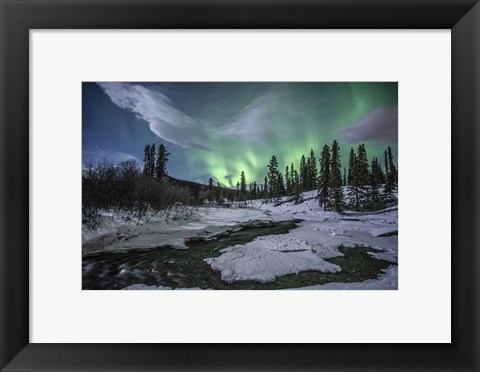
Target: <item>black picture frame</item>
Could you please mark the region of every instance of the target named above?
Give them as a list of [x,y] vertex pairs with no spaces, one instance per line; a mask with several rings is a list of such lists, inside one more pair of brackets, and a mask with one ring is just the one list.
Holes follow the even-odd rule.
[[[83,0],[0,0],[1,49],[0,132],[0,266],[1,283],[0,302],[0,369],[7,371],[153,370],[204,371],[353,371],[480,371],[479,316],[479,207],[480,27],[480,6],[476,0],[425,0],[269,0],[250,1],[240,0],[180,0],[176,1],[140,0]],[[451,344],[306,344],[298,345],[276,344],[29,344],[29,153],[24,150],[29,148],[29,29],[63,29],[124,29],[205,28],[312,29],[317,28],[346,29],[451,29],[452,55],[452,338]]]

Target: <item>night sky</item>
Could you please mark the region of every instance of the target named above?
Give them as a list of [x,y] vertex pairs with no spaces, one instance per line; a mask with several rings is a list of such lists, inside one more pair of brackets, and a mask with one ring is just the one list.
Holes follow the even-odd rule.
[[166,169],[172,177],[206,183],[211,176],[223,185],[232,186],[239,180],[241,171],[245,171],[247,182],[262,183],[272,154],[276,156],[282,171],[293,161],[297,170],[301,154],[308,156],[312,147],[318,161],[321,148],[337,139],[340,145],[342,157],[342,167],[347,165],[350,146],[355,148],[362,142],[366,144],[369,160],[376,155],[383,165],[383,151],[390,145],[397,163],[398,113],[398,83],[379,83],[83,83],[82,100],[82,129],[83,163],[96,162],[104,159],[116,163],[130,159],[136,159],[139,165],[143,166],[143,150],[146,144],[163,143],[171,154]]

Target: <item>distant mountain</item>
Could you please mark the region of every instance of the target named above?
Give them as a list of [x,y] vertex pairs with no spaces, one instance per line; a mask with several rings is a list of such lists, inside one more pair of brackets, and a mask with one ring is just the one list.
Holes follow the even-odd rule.
[[[172,177],[167,175],[167,177],[170,183],[175,186],[188,188],[191,193],[197,198],[201,191],[208,191],[208,185],[195,182],[187,180],[183,180]],[[223,196],[226,196],[231,194],[232,196],[236,191],[236,189],[227,188],[225,187],[221,187]],[[214,190],[216,187],[214,184]]]

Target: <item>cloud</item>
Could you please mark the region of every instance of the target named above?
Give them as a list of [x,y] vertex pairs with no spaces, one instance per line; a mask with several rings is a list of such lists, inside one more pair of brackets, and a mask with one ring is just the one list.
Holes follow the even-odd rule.
[[337,130],[340,134],[343,142],[350,144],[357,143],[364,141],[368,141],[380,143],[391,143],[397,141],[398,137],[398,106],[393,107],[383,108],[378,108],[370,112],[355,122]]
[[147,88],[141,85],[128,83],[116,83],[108,82],[98,84],[110,98],[114,104],[121,108],[132,112],[139,118],[149,123],[149,129],[159,137],[170,142],[184,147],[188,147],[206,150],[211,150],[211,148],[207,143],[208,136],[202,123],[174,107],[170,99],[161,93]]
[[273,91],[270,91],[256,97],[242,109],[232,122],[227,123],[216,130],[215,136],[219,138],[228,139],[244,139],[250,142],[255,141],[264,143],[270,140],[275,131],[273,127],[275,123],[274,117],[279,113],[281,105],[280,103],[281,95]]
[[139,164],[143,163],[136,157],[130,154],[122,152],[117,151],[99,150],[82,150],[82,164],[86,164],[91,163],[96,164],[105,160],[114,164],[117,164],[124,161],[131,160],[135,160]]

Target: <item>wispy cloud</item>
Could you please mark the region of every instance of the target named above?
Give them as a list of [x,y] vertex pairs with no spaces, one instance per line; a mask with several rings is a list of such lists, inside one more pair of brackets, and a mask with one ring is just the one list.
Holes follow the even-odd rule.
[[215,141],[221,141],[226,139],[241,140],[264,143],[270,140],[277,132],[275,127],[276,123],[275,118],[282,109],[281,99],[282,95],[274,90],[270,90],[257,95],[245,103],[231,121],[213,128],[211,123],[201,121],[176,108],[173,103],[168,97],[161,93],[139,84],[109,82],[105,83],[99,82],[98,84],[110,98],[114,104],[123,109],[132,112],[139,118],[147,122],[151,131],[159,137],[172,143],[186,147],[208,150],[215,150]]
[[145,121],[149,124],[150,130],[159,137],[172,143],[186,147],[208,150],[212,149],[205,141],[205,128],[200,122],[174,107],[169,98],[159,92],[138,84],[122,83],[109,83],[98,83],[110,98],[114,104],[121,108],[132,112],[139,118]]
[[378,108],[370,112],[355,122],[338,130],[342,138],[343,142],[351,144],[366,141],[385,143],[391,143],[397,141],[398,135],[398,106],[383,108]]
[[141,164],[140,159],[130,154],[124,152],[103,150],[82,150],[82,162],[84,165],[90,163],[96,164],[97,163],[105,160],[112,163],[116,164],[124,161],[131,160],[135,160],[139,164]]
[[252,101],[245,105],[233,121],[225,124],[218,129],[215,134],[216,137],[230,139],[243,139],[251,141],[265,142],[271,139],[272,132],[276,132],[272,128],[275,124],[274,115],[278,115],[280,105],[281,95],[273,91],[256,96]]

